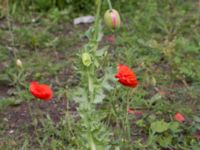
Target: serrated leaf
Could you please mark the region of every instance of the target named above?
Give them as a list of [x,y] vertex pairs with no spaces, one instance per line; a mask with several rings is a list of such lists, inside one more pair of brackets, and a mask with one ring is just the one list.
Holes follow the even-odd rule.
[[95,98],[93,102],[96,103],[101,103],[105,97],[106,96],[103,91],[103,90],[99,88],[96,92],[97,92]]
[[108,49],[110,47],[107,46],[105,47],[103,47],[103,48],[96,51],[96,56],[100,57],[104,55]]

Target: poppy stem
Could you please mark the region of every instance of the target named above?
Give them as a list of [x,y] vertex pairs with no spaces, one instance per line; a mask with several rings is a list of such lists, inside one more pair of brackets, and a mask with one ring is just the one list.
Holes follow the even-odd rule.
[[66,99],[67,103],[66,101],[67,105],[66,112],[67,123],[69,131],[72,136],[75,136],[72,130],[72,126],[71,123],[72,125],[71,120],[72,118],[70,113],[69,110],[69,101],[67,99],[67,89],[65,89],[65,94],[64,95]]
[[90,139],[90,149],[92,150],[96,150],[96,146],[94,142],[94,140],[92,134],[89,135]]
[[95,38],[91,39],[95,41],[95,44],[97,44],[99,29],[100,14],[101,8],[102,0],[97,0],[97,9],[95,19],[94,27],[95,29],[94,33],[94,37]]
[[126,128],[129,140],[128,138],[129,143],[130,141],[130,146],[132,150],[133,148],[132,147],[131,140],[132,136],[131,138],[131,129],[129,120],[128,115],[128,110],[130,107],[130,103],[131,95],[133,94],[134,90],[135,89],[131,89],[127,91],[127,95],[126,108]]
[[15,60],[17,57],[16,51],[13,49],[15,48],[13,48],[15,44],[15,39],[14,35],[12,31],[13,29],[12,30],[12,25],[9,10],[8,12],[9,8],[10,10],[9,1],[6,1],[6,6],[3,6],[7,8],[6,9],[4,8],[6,11],[5,10],[6,15],[5,13],[6,17],[6,19],[8,27],[8,32],[9,30],[10,37],[12,44],[13,47],[12,48],[8,49],[10,58],[11,58],[12,61],[14,57]]
[[28,109],[30,116],[31,120],[33,116],[32,112],[30,102],[28,102]]
[[110,0],[107,0],[108,6],[109,4],[109,9],[112,10],[112,5]]
[[[36,125],[33,120],[34,120],[34,116],[32,112],[31,105],[30,101],[29,103],[28,101],[28,109],[30,116],[30,122],[33,123],[34,130],[36,130]],[[37,119],[36,117],[36,121],[37,123]]]
[[90,73],[91,72],[87,71],[88,80],[88,84],[89,98],[89,102],[90,104],[93,100],[94,88],[93,84],[93,80],[90,75]]

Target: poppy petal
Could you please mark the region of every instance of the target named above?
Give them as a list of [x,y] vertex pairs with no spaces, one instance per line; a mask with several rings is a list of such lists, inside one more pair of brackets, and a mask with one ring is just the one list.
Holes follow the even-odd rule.
[[120,65],[119,63],[118,68],[118,72],[115,76],[115,78],[118,78],[118,82],[125,86],[133,88],[137,86],[138,84],[138,82],[134,73],[131,69],[124,65]]
[[48,85],[44,84],[40,84],[37,82],[31,82],[30,85],[29,90],[33,96],[42,100],[49,101],[53,96],[53,92],[52,90]]

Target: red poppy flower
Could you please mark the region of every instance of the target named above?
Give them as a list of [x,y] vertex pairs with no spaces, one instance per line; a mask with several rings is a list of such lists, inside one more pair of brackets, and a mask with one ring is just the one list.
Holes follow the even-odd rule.
[[133,109],[134,108],[130,108],[126,111],[130,114],[133,114],[137,116],[140,116],[144,113],[142,111]]
[[45,101],[49,101],[52,97],[53,96],[53,92],[52,90],[48,85],[44,84],[40,84],[37,82],[31,82],[29,89],[32,95],[35,96],[35,97]]
[[118,65],[118,72],[115,76],[115,78],[118,78],[118,83],[119,81],[122,85],[127,86],[133,88],[137,86],[138,84],[138,82],[134,73],[134,72],[131,71],[131,69],[124,65]]
[[182,123],[182,122],[186,121],[185,120],[184,116],[180,113],[176,113],[174,117],[175,120]]

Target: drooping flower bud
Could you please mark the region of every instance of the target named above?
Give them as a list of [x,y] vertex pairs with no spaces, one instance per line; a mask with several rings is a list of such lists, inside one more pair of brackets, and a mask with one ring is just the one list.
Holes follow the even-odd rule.
[[120,27],[121,23],[120,15],[119,14],[117,10],[113,9],[109,10],[107,10],[104,15],[104,21],[107,26],[111,29],[116,29]]
[[22,68],[22,61],[19,59],[16,60],[16,65],[21,68]]
[[86,52],[82,54],[82,62],[85,66],[89,67],[92,62],[91,57],[89,53]]

